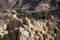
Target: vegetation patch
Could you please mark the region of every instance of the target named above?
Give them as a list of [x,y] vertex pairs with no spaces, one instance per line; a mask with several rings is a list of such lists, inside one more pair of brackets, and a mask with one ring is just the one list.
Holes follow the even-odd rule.
[[42,11],[44,12],[40,12],[30,13],[18,13],[17,16],[19,18],[25,18],[25,17],[37,19],[49,19],[49,14],[52,14],[56,19],[60,19],[60,12],[46,12]]

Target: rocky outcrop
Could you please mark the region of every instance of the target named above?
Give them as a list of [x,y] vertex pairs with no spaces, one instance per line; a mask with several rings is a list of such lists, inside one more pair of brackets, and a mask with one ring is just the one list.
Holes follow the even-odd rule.
[[0,21],[1,21],[0,24],[0,40],[60,40],[59,34],[60,36],[60,30],[56,24],[50,20],[36,20],[32,18],[33,19],[30,19],[26,17],[22,19],[21,18],[17,18],[16,15],[16,11],[12,10],[11,11],[10,10],[11,14],[10,18],[6,19],[1,18]]
[[[12,0],[14,1],[10,0],[0,0],[0,10],[9,9],[14,9],[18,11],[19,12],[34,11],[37,11],[35,10],[41,11],[39,10],[45,11],[42,9],[45,8],[46,11],[50,11],[53,10],[51,11],[60,9],[59,3],[60,1],[58,0]],[[48,8],[46,4],[47,4],[51,7]],[[41,6],[42,5],[44,4],[44,6]],[[40,7],[44,7],[43,8],[42,8]],[[37,7],[38,7],[38,8],[37,9]]]

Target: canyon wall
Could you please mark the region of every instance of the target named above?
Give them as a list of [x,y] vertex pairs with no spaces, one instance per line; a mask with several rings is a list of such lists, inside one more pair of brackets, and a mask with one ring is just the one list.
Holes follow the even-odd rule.
[[[37,10],[37,13],[38,11],[40,12],[40,11],[45,11],[46,10],[46,11],[54,11],[54,10],[60,10],[60,1],[59,0],[13,0],[13,1],[12,0],[0,0],[0,11],[4,10],[4,9],[14,9],[17,10],[18,12],[35,11]],[[44,5],[44,6],[43,5]],[[43,8],[42,7],[43,7]]]
[[[60,29],[58,25],[57,27],[57,22],[56,21],[46,20],[36,20],[32,18],[32,19],[27,18],[29,17],[22,18],[24,19],[18,18],[16,16],[16,12],[14,11],[15,12],[11,11],[11,15],[9,16],[8,17],[9,13],[8,15],[3,15],[3,12],[0,16],[1,18],[0,19],[0,40],[60,40]],[[2,15],[3,16],[1,16],[1,15]]]

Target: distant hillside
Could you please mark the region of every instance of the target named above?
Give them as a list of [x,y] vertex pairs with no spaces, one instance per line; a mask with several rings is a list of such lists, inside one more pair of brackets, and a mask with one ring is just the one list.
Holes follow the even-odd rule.
[[18,11],[19,12],[23,12],[32,11],[36,11],[40,12],[41,11],[52,11],[56,10],[59,11],[60,9],[60,0],[12,0],[14,1],[10,0],[0,0],[0,11],[4,10],[5,9],[14,9]]

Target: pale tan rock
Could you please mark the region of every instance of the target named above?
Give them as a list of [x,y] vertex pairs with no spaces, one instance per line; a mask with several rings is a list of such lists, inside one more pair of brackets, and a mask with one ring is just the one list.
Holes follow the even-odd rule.
[[[27,17],[26,17],[23,19],[17,18],[16,13],[17,15],[16,11],[11,11],[10,21],[9,22],[8,21],[6,25],[6,21],[0,21],[1,22],[0,25],[0,34],[2,39],[3,37],[3,40],[59,40],[60,39],[59,36],[60,31],[58,27],[52,22],[48,20],[40,20],[30,19]],[[48,21],[49,21],[49,22],[48,23]],[[7,30],[7,28],[8,28],[8,29]],[[58,38],[57,39],[57,37],[58,37]]]

